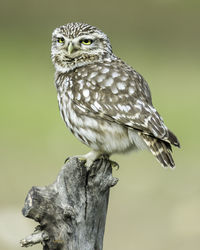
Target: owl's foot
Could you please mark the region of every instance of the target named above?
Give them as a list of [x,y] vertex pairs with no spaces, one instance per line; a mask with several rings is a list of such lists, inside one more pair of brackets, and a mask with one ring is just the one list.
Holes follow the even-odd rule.
[[[77,155],[73,157],[80,159],[78,160],[82,162],[83,162],[87,168],[88,169],[89,169],[95,160],[100,159],[105,159],[109,161],[110,161],[112,168],[116,168],[118,171],[119,167],[119,164],[116,162],[109,159],[110,155],[108,154],[103,154],[102,152],[98,151],[90,151],[90,152],[84,155]],[[64,162],[65,163],[71,158],[69,157],[67,157]]]
[[100,158],[102,158],[108,160],[111,164],[112,168],[116,168],[118,171],[119,167],[119,164],[116,162],[109,159],[110,155],[111,154],[101,154]]
[[102,154],[102,152],[96,151],[92,151],[84,155],[81,155],[73,156],[79,159],[81,161],[85,162],[85,167],[86,165],[87,169],[89,169],[95,160],[99,158]]
[[70,161],[70,158],[74,158],[73,157],[75,158],[78,158],[78,160],[84,163],[86,162],[86,157],[85,159],[84,155],[76,155],[72,157],[68,157],[67,157],[64,162],[65,165],[69,159]]
[[71,158],[69,157],[67,157],[64,162],[64,164]]

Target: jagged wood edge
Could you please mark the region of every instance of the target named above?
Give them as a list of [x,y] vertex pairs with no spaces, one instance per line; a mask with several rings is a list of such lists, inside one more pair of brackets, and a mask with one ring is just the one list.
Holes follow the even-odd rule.
[[[94,162],[92,166],[88,171],[84,165],[84,163],[75,158],[70,158],[63,167],[54,183],[46,187],[32,187],[26,198],[24,207],[22,211],[23,215],[40,223],[40,225],[35,232],[21,241],[21,246],[30,246],[38,243],[42,243],[45,250],[51,249],[64,250],[73,250],[81,248],[83,250],[94,249],[99,250],[103,250],[103,240],[105,225],[109,195],[109,189],[116,184],[118,180],[112,176],[112,163],[107,159],[102,158]],[[77,237],[79,242],[77,244]]]

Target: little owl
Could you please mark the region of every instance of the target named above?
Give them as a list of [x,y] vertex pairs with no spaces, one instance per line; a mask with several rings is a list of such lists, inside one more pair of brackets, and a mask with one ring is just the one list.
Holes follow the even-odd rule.
[[153,106],[150,90],[148,84],[142,76],[118,57],[113,54],[112,48],[108,37],[100,30],[90,25],[81,23],[70,23],[55,29],[52,36],[52,42],[51,57],[56,70],[55,75],[55,84],[57,89],[59,106],[60,112],[64,121],[73,134],[81,141],[93,150],[87,154],[80,157],[86,160],[86,166],[90,166],[94,160],[103,155],[109,156],[114,153],[121,153],[139,149],[149,149],[161,164],[165,167],[169,166],[173,167],[175,166],[171,153],[171,144],[175,146],[180,146],[179,142],[175,135],[166,127],[162,118]]

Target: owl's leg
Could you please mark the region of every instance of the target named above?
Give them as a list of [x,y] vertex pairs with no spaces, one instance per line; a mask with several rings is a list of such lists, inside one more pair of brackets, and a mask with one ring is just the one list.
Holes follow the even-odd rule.
[[84,155],[78,155],[74,157],[76,157],[80,160],[82,161],[86,161],[85,164],[86,167],[89,168],[95,160],[99,158],[102,154],[102,152],[93,150],[88,153]]

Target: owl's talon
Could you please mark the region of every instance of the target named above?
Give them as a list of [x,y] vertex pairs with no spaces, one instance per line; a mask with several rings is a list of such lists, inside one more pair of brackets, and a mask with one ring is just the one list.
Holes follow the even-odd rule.
[[100,159],[103,159],[108,160],[111,164],[112,168],[116,168],[118,171],[119,167],[119,164],[116,162],[109,159],[110,155],[108,154],[104,154],[100,155],[100,157],[96,160]]
[[119,168],[119,164],[117,162],[113,161],[110,160],[111,166],[112,168],[116,168],[117,171]]
[[67,162],[70,158],[71,157],[67,157],[64,162],[65,165]]

